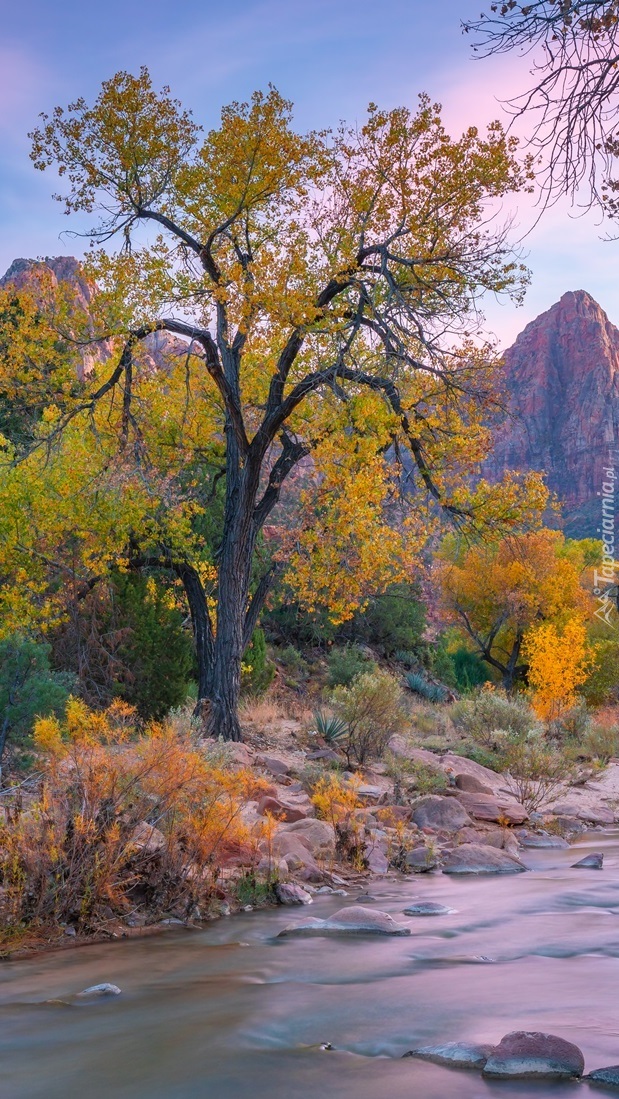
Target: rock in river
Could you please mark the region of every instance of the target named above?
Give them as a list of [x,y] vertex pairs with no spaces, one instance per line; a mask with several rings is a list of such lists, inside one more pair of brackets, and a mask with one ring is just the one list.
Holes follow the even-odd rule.
[[308,917],[283,929],[279,936],[297,934],[351,934],[410,935],[410,929],[395,922],[390,915],[382,911],[359,905],[355,905],[339,910],[326,920]]
[[526,870],[524,864],[515,856],[493,847],[481,844],[464,844],[454,850],[446,859],[443,866],[443,873],[452,874],[500,874],[522,872]]
[[276,896],[280,905],[293,906],[308,905],[312,903],[312,896],[300,886],[293,883],[284,883],[277,884],[275,890]]
[[597,1084],[604,1085],[607,1087],[619,1090],[619,1065],[615,1065],[598,1069],[583,1078]]
[[422,916],[445,915],[455,913],[454,909],[449,908],[437,903],[427,902],[415,902],[409,906],[404,910],[404,914],[410,916]]
[[603,869],[603,859],[604,857],[602,853],[593,853],[586,856],[575,864],[572,864],[572,868]]
[[102,983],[97,985],[91,986],[81,992],[76,994],[76,998],[96,998],[108,996],[116,996],[121,994],[121,989],[116,985],[109,983]]
[[580,1049],[573,1044],[557,1036],[538,1032],[523,1032],[517,1031],[505,1035],[488,1059],[483,1071],[485,1076],[502,1079],[518,1078],[536,1079],[550,1078],[559,1079],[580,1078],[584,1071],[584,1058]]
[[410,1051],[402,1056],[407,1057],[416,1057],[439,1064],[457,1068],[483,1069],[488,1059],[494,1051],[494,1047],[490,1045],[451,1042],[437,1045],[424,1046]]

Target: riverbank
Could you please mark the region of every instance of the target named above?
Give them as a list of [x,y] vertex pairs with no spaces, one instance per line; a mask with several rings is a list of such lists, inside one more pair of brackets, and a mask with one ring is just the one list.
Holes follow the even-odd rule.
[[[218,745],[203,741],[192,750],[209,757],[215,750],[217,766],[249,794],[234,804],[234,828],[242,840],[219,850],[200,904],[195,900],[196,890],[181,893],[179,902],[156,912],[135,894],[116,912],[111,906],[86,927],[77,920],[63,920],[61,924],[15,925],[0,944],[2,958],[68,949],[88,943],[150,936],[182,926],[196,930],[217,919],[267,906],[306,904],[331,893],[349,895],[354,890],[372,893],[378,883],[400,882],[442,870],[451,873],[508,873],[524,869],[522,854],[535,847],[564,848],[587,828],[607,828],[619,821],[619,760],[611,760],[605,769],[578,775],[574,784],[566,783],[554,790],[550,803],[530,812],[517,799],[508,777],[452,751],[432,752],[418,746],[413,736],[393,736],[388,747],[389,764],[379,760],[350,772],[342,755],[304,730],[302,723],[286,719],[261,729],[248,729],[244,744]],[[144,820],[132,829],[129,869],[139,867],[145,881],[160,878],[169,840],[157,826]],[[403,788],[402,776],[412,766],[417,777],[432,775],[432,792]],[[177,872],[188,878],[206,875],[207,866],[177,862]]]

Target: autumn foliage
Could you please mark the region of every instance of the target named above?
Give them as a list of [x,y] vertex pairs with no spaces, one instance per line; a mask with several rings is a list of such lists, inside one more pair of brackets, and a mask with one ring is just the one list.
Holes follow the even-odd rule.
[[68,704],[65,723],[53,718],[39,720],[35,727],[35,744],[44,755],[42,783],[34,801],[24,803],[17,796],[0,819],[0,881],[2,896],[0,923],[6,937],[24,926],[45,928],[68,922],[80,930],[91,932],[136,912],[149,922],[169,913],[186,918],[207,915],[222,865],[235,860],[247,866],[258,860],[257,847],[261,835],[252,835],[240,816],[245,800],[260,793],[264,783],[247,770],[232,770],[192,742],[191,735],[173,723],[139,728],[134,709],[118,701],[101,714],[93,712],[75,698]]
[[547,721],[557,719],[574,705],[578,688],[585,683],[594,660],[588,651],[586,627],[582,619],[571,617],[561,629],[551,622],[543,623],[530,629],[524,639],[523,654],[528,662],[528,681],[531,689],[533,706],[540,717]]

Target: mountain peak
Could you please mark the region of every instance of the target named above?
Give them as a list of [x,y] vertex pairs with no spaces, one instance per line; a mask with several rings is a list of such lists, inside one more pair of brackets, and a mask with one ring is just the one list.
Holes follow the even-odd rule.
[[595,534],[600,524],[599,496],[604,466],[608,467],[611,452],[617,452],[619,462],[619,332],[593,297],[585,290],[567,291],[559,301],[529,324],[504,354],[506,387],[508,394],[508,414],[499,431],[494,455],[488,466],[489,474],[497,478],[507,469],[546,471],[549,486],[562,503],[566,530],[575,535]]

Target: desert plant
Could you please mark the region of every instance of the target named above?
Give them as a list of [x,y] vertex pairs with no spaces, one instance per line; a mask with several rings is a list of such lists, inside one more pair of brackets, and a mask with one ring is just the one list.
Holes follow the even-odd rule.
[[505,763],[509,773],[505,775],[506,785],[527,811],[531,813],[551,804],[561,796],[564,784],[570,776],[570,765],[565,756],[553,746],[549,744],[538,734],[532,734],[528,738],[511,741],[505,753]]
[[322,711],[318,711],[314,716],[314,720],[316,732],[328,743],[330,744],[349,736],[349,729],[347,723],[340,718],[334,715],[329,715]]
[[357,635],[389,657],[399,650],[414,650],[420,642],[426,625],[425,607],[421,601],[418,587],[413,584],[397,583],[389,586],[385,592],[372,600],[364,612],[355,617],[354,628]]
[[445,701],[447,697],[447,693],[445,689],[439,685],[431,683],[424,677],[418,673],[409,673],[406,678],[407,684],[412,691],[428,701],[435,703],[440,703]]
[[503,690],[486,687],[473,697],[453,704],[450,710],[450,716],[456,728],[460,729],[475,742],[483,746],[488,744],[489,736],[493,745],[496,738],[496,731],[502,731],[511,737],[524,738],[533,730],[540,730],[540,724],[525,698],[518,696],[508,696]]
[[337,715],[347,724],[349,732],[344,748],[349,760],[353,759],[361,765],[370,757],[381,757],[390,738],[404,726],[401,691],[396,679],[388,673],[378,670],[357,676],[349,687],[339,686],[332,693],[332,703]]
[[607,764],[611,758],[619,757],[619,726],[607,726],[596,723],[589,730],[583,742],[583,752],[589,758],[597,759],[602,763]]

